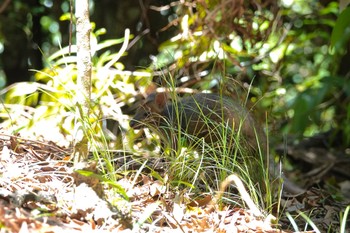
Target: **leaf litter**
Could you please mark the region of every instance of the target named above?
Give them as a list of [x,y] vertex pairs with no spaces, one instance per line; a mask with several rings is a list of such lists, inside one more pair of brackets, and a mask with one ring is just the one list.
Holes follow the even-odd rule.
[[[117,183],[124,188],[129,199],[127,200],[103,183],[95,176],[87,176],[74,171],[70,158],[72,151],[53,144],[55,143],[23,139],[18,135],[12,135],[1,132],[0,137],[0,153],[1,157],[0,170],[1,174],[0,183],[0,216],[1,232],[165,232],[218,232],[222,233],[239,232],[293,232],[289,230],[282,230],[285,219],[281,218],[280,223],[276,224],[273,216],[261,213],[258,209],[246,208],[240,206],[217,204],[216,197],[205,193],[200,197],[194,198],[186,192],[172,191],[166,185],[149,174],[142,174],[136,179],[131,173],[121,176]],[[334,221],[334,215],[341,207],[323,201],[330,197],[318,189],[312,189],[300,196],[290,198],[282,203],[289,212],[313,208],[317,216],[325,216],[324,225],[340,224]],[[91,163],[83,165],[83,170],[99,174],[96,163]]]

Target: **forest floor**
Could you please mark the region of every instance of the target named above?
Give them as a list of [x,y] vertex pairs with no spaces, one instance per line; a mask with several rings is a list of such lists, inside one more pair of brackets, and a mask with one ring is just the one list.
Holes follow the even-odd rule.
[[[97,175],[96,163],[84,164],[84,172],[74,171],[70,158],[72,151],[68,148],[63,148],[51,142],[24,139],[17,135],[11,135],[3,131],[0,135],[0,203],[0,232],[294,232],[292,224],[296,225],[301,232],[339,232],[343,214],[346,207],[350,202],[350,156],[341,156],[322,147],[316,147],[308,142],[289,149],[287,155],[300,168],[299,173],[289,172],[291,176],[303,177],[302,184],[307,190],[299,195],[281,196],[280,203],[282,213],[277,217],[249,208],[224,204],[218,205],[212,195],[204,194],[199,198],[193,198],[188,191],[171,190],[151,174],[130,172],[116,175],[119,184],[101,182],[102,176]],[[118,188],[120,192],[111,191],[111,186]],[[350,224],[348,220],[346,229],[350,229]],[[307,219],[312,220],[308,224]]]

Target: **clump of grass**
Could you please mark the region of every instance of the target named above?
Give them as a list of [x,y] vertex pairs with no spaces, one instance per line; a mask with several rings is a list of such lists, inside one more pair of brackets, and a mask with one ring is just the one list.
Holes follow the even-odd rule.
[[[181,105],[175,91],[168,93],[172,96],[171,100],[175,111],[173,115],[175,119],[162,119],[166,122],[166,126],[159,127],[152,125],[145,125],[158,134],[163,145],[163,153],[160,155],[168,160],[168,168],[167,173],[171,179],[172,184],[188,186],[190,191],[194,189],[212,192],[219,189],[221,182],[227,177],[233,173],[238,174],[243,180],[255,202],[272,209],[272,200],[271,196],[269,171],[265,151],[265,139],[261,139],[260,129],[256,129],[252,126],[256,141],[252,143],[252,139],[245,138],[242,132],[242,129],[246,120],[250,120],[248,113],[246,117],[231,125],[224,114],[225,99],[220,98],[221,109],[213,109],[209,113],[202,111],[203,107],[201,101],[196,103],[198,112],[192,113],[197,115],[204,132],[197,135],[191,135],[192,129],[187,127],[198,127],[194,121],[184,127],[183,118],[186,113],[185,107]],[[231,188],[227,194],[234,195],[230,191],[235,190]]]

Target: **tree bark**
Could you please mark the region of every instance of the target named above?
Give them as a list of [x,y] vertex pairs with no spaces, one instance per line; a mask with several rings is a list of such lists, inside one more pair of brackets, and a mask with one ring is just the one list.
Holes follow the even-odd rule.
[[92,68],[91,61],[90,36],[91,30],[91,26],[89,18],[89,0],[75,0],[76,31],[77,57],[77,68],[78,74],[77,79],[76,108],[75,142],[74,147],[74,160],[75,164],[82,161],[86,160],[88,156],[88,140],[87,136],[89,120],[91,89],[91,72]]

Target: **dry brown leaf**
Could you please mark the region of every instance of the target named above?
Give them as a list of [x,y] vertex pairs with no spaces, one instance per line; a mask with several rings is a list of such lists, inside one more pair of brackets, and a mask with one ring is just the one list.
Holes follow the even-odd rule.
[[202,207],[208,204],[212,201],[212,197],[211,195],[207,195],[203,198],[197,198],[192,201],[188,204],[188,206],[193,207]]

